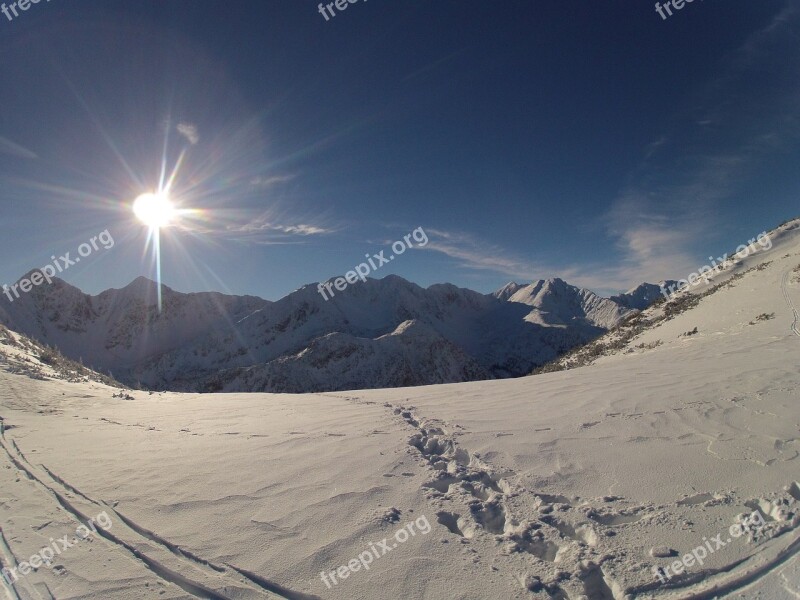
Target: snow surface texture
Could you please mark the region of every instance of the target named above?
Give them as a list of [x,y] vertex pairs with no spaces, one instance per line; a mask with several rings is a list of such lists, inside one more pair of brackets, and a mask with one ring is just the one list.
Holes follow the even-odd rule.
[[[589,366],[517,379],[394,389],[293,395],[144,393],[116,388],[38,363],[38,350],[13,333],[0,331],[0,416],[2,420],[0,443],[0,562],[15,566],[103,510],[114,523],[4,589],[9,599],[281,598],[286,599],[642,599],[792,599],[800,597],[800,458],[800,338],[796,327],[800,300],[800,222],[774,232],[774,249],[728,265],[712,285],[730,282],[682,312],[658,320],[663,304],[644,312],[654,325]],[[422,515],[434,529],[414,537],[328,589],[318,574],[336,569]],[[666,567],[720,534],[725,545],[665,584],[656,579],[652,567]],[[756,533],[727,541],[730,526],[756,510],[766,524]]]
[[631,313],[650,304],[658,295],[658,286],[647,284],[609,300],[555,278],[525,286],[512,283],[491,296],[445,284],[422,288],[399,277],[391,276],[354,285],[326,302],[313,283],[274,303],[252,297],[238,297],[212,293],[182,294],[164,287],[164,313],[159,315],[156,308],[156,284],[142,277],[120,290],[109,290],[93,298],[59,279],[51,286],[39,287],[12,303],[0,296],[0,323],[60,350],[67,356],[138,388],[179,391],[248,391],[303,392],[392,387],[471,381],[525,375],[564,352],[601,335]]

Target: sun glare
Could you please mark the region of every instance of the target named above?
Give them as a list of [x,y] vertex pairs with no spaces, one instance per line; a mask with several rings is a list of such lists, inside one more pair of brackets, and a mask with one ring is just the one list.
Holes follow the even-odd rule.
[[170,224],[176,215],[176,211],[174,206],[166,194],[160,194],[146,193],[139,196],[135,201],[133,205],[133,210],[137,218],[141,220],[146,225],[154,229],[162,228]]

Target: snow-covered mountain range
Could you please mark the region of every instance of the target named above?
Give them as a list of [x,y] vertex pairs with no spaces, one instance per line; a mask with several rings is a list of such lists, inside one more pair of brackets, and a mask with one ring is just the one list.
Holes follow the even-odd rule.
[[554,278],[525,285],[510,283],[490,296],[444,283],[425,289],[395,275],[358,284],[325,302],[315,284],[307,285],[275,303],[251,296],[238,297],[214,293],[179,293],[163,285],[163,313],[157,313],[156,283],[141,277],[125,287],[90,296],[61,280],[39,287],[12,303],[0,299],[0,322],[41,342],[56,347],[67,356],[134,386],[182,391],[255,391],[300,392],[423,385],[520,376],[574,347],[594,339],[658,297],[658,286],[649,283],[609,299]]

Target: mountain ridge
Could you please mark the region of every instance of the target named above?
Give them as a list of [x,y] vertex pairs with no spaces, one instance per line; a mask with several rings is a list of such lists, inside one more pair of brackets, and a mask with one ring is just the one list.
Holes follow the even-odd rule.
[[127,385],[178,391],[271,391],[304,392],[371,387],[394,387],[522,376],[567,351],[597,337],[638,309],[553,278],[524,285],[514,284],[489,295],[444,282],[424,288],[395,274],[355,284],[326,301],[319,295],[316,283],[306,285],[274,302],[251,296],[236,296],[212,292],[181,293],[162,284],[163,313],[157,310],[157,283],[140,276],[124,287],[90,295],[58,278],[11,303],[0,302],[0,323],[61,350],[64,354],[101,372],[111,372]]

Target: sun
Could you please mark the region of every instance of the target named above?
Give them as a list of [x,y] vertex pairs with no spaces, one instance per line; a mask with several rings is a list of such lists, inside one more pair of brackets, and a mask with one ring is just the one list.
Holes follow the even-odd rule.
[[175,207],[166,194],[145,193],[139,196],[133,203],[133,211],[137,218],[152,229],[159,229],[168,226],[173,220],[177,214]]

